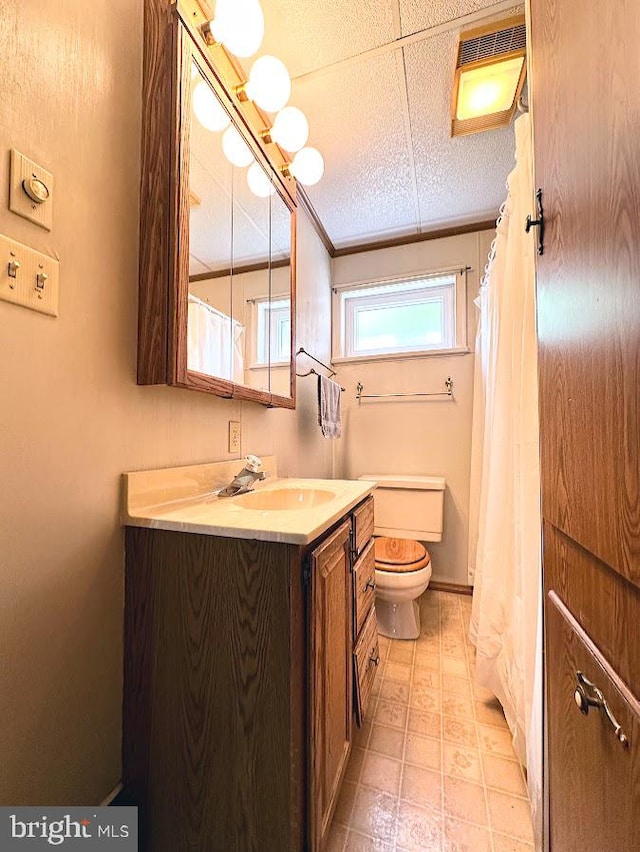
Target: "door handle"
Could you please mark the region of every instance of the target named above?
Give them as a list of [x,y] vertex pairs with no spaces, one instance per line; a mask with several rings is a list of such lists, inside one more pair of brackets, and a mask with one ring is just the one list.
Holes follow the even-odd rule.
[[601,690],[590,681],[586,677],[582,672],[578,671],[576,675],[578,683],[574,693],[574,699],[578,708],[583,715],[588,715],[590,707],[594,707],[600,710],[607,719],[613,728],[616,737],[623,746],[628,746],[628,738],[613,714]]
[[375,591],[376,586],[375,582],[373,580],[369,579],[368,579],[362,590],[364,594],[365,593],[370,589]]
[[544,237],[545,225],[544,212],[542,202],[542,189],[538,189],[536,193],[537,219],[532,219],[531,215],[527,215],[525,226],[525,232],[529,233],[532,227],[538,227],[538,243],[537,250],[539,255],[543,255],[544,251]]
[[379,653],[377,653],[377,649],[373,647],[369,661],[369,665],[375,667],[379,666],[380,660]]

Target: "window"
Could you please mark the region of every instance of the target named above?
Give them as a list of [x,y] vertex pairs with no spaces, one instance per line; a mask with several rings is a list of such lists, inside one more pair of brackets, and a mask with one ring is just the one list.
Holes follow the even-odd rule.
[[422,275],[410,278],[345,285],[334,289],[334,357],[347,359],[424,353],[457,350],[466,346],[466,271],[457,270],[452,272]]
[[290,298],[275,298],[271,300],[264,298],[256,301],[257,315],[256,365],[263,365],[279,363],[289,363],[291,355],[291,305]]

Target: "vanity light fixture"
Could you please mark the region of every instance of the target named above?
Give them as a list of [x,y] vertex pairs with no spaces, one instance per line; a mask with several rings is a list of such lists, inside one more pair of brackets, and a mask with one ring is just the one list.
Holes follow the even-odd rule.
[[222,44],[232,54],[241,58],[247,58],[255,54],[261,46],[264,36],[264,17],[259,0],[217,0],[214,19],[203,26],[202,32],[208,44]]
[[248,80],[243,88],[245,96],[254,102],[258,107],[267,112],[278,112],[286,105],[291,93],[291,80],[286,67],[282,61],[270,55],[266,55],[259,58],[253,63]]
[[453,90],[451,136],[466,135],[508,125],[513,118],[526,76],[526,29],[524,16],[517,16],[465,32],[460,34]]
[[322,156],[318,150],[312,147],[305,147],[298,151],[288,168],[291,175],[298,181],[306,186],[312,186],[319,182],[324,173],[324,161]]
[[222,138],[222,146],[226,159],[233,165],[242,168],[249,166],[254,160],[253,154],[234,125],[230,125],[224,132]]
[[260,198],[267,198],[275,193],[275,188],[263,169],[259,166],[257,162],[252,163],[247,171],[247,180],[249,188],[253,194]]
[[286,106],[277,113],[272,128],[264,133],[263,137],[265,141],[275,143],[288,152],[295,153],[305,146],[309,136],[309,124],[303,112],[294,106]]
[[231,122],[230,118],[211,89],[205,81],[201,80],[196,85],[193,91],[193,110],[198,121],[207,129],[214,132],[219,132],[224,130],[229,126]]
[[[243,66],[234,57],[246,58],[258,50],[264,35],[264,18],[259,0],[217,0],[213,17],[208,3],[197,0],[197,6],[208,19],[199,26],[199,32],[208,46],[216,48],[211,54],[224,70],[222,76],[229,94],[233,93],[243,105],[244,114],[253,125],[256,136],[266,145],[273,144],[279,148],[276,158],[285,165],[278,166],[285,177],[292,177],[302,185],[313,186],[323,177],[325,167],[323,157],[317,149],[307,146],[309,127],[308,119],[300,109],[287,105],[291,92],[291,79],[285,64],[275,56],[263,55],[254,60],[247,79]],[[200,123],[211,131],[224,131],[222,143],[225,155],[232,164],[240,168],[248,167],[247,182],[252,192],[259,197],[267,197],[275,191],[274,186],[254,159],[253,154],[238,132],[206,83],[202,81],[196,84],[193,94],[193,109]],[[266,113],[276,113],[272,125]]]

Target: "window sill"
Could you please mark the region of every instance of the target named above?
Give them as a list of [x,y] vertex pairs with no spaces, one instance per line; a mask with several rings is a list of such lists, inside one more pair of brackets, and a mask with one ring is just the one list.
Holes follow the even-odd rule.
[[457,356],[471,354],[472,350],[468,347],[458,347],[446,349],[413,351],[411,352],[391,353],[368,355],[364,355],[345,357],[335,357],[331,359],[332,364],[344,364],[364,362],[373,362],[403,360],[410,359],[449,356]]
[[252,364],[248,365],[247,369],[255,371],[260,370],[265,370],[279,368],[277,369],[286,368],[290,368],[290,361],[285,361],[281,362],[273,362],[270,364]]

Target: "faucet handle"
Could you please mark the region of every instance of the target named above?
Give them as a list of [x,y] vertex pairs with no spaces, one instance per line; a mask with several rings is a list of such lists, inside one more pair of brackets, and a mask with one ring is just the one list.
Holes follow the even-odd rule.
[[257,473],[262,465],[262,460],[260,457],[253,455],[247,455],[246,458],[246,463],[245,465],[246,469],[252,472]]

